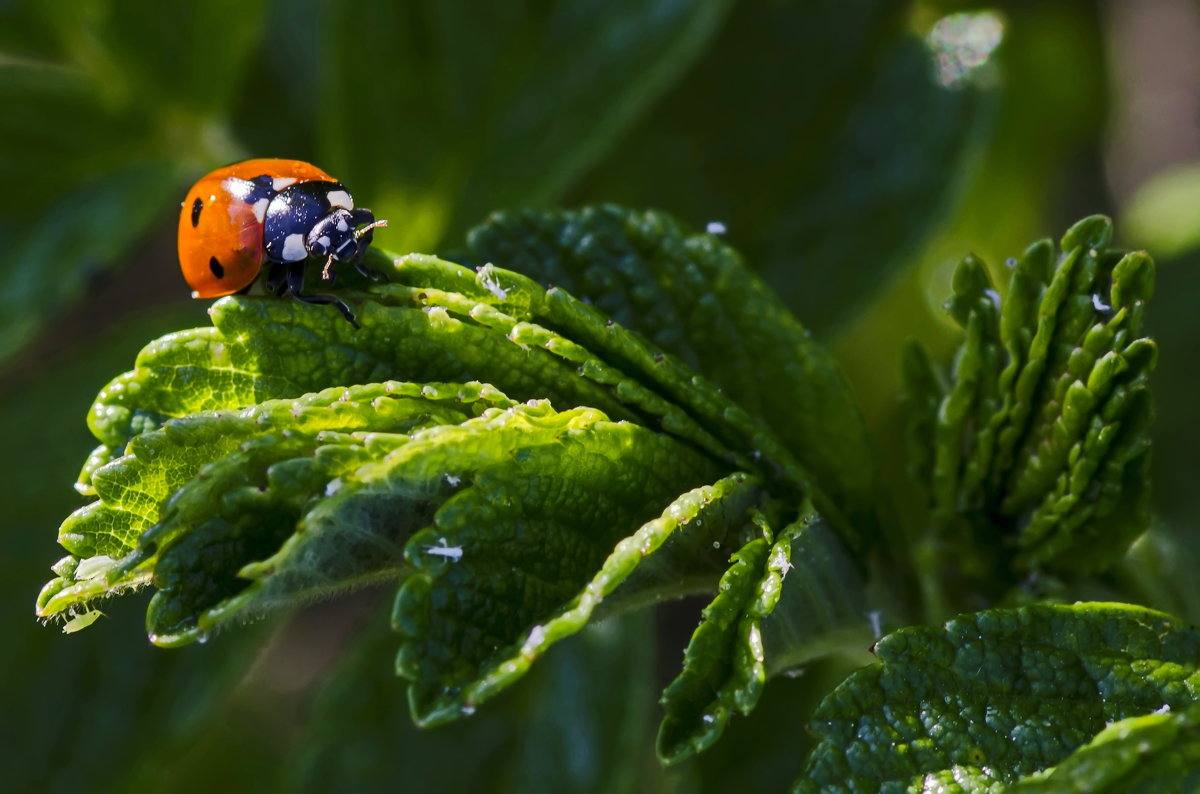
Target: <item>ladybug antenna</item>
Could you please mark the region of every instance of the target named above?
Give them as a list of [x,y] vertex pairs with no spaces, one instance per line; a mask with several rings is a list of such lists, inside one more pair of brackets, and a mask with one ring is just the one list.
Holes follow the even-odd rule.
[[354,233],[354,237],[357,241],[368,232],[379,227],[386,227],[388,224],[387,220],[380,219],[356,229]]

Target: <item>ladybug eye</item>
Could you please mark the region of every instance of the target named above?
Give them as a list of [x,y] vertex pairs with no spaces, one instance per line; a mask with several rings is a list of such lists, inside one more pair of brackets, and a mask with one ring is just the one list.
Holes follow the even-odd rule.
[[201,212],[203,208],[203,202],[201,198],[197,197],[193,203],[191,213],[191,221],[193,227],[197,227],[199,222]]
[[210,258],[209,265],[211,271],[216,278],[223,278],[224,274],[224,268],[215,256]]

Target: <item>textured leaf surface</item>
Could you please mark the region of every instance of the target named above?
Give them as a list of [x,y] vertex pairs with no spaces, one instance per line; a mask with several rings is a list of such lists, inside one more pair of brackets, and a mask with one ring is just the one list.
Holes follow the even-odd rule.
[[733,713],[749,714],[757,704],[769,672],[798,666],[843,646],[870,642],[863,586],[855,566],[837,536],[810,511],[802,510],[800,519],[776,531],[764,514],[755,513],[752,537],[731,556],[732,564],[721,578],[718,595],[706,609],[685,653],[683,672],[663,691],[662,702],[666,713],[658,734],[659,755],[666,763],[676,763],[711,746],[720,737]]
[[950,791],[989,792],[1062,762],[1112,722],[1169,708],[1174,711],[1192,706],[1200,693],[1200,632],[1160,612],[1119,604],[1079,604],[1072,606],[1046,605],[994,610],[962,616],[941,627],[902,628],[875,645],[879,663],[854,673],[821,703],[812,726],[821,738],[794,790],[800,792]]
[[[738,254],[713,234],[697,234],[663,213],[606,206],[578,211],[497,214],[469,234],[472,258],[522,272],[591,303],[623,326],[633,329],[712,381],[749,415],[764,418],[859,532],[868,533],[874,520],[870,510],[874,468],[865,428],[844,376],[834,359],[748,269]],[[684,405],[697,402],[664,378],[665,362],[655,366],[608,333],[586,337],[586,345],[625,370],[642,369],[649,385]],[[533,317],[552,328],[583,330],[577,314],[551,289],[545,302],[532,302]],[[752,448],[749,455],[780,457],[778,451]],[[743,434],[762,436],[749,421],[741,420]]]
[[[134,437],[125,455],[92,471],[87,483],[99,498],[66,519],[59,540],[76,557],[90,560],[82,566],[65,563],[61,578],[42,592],[42,608],[47,614],[84,601],[109,589],[141,583],[156,560],[157,550],[187,530],[226,512],[235,513],[249,505],[236,489],[262,486],[263,469],[302,456],[313,456],[307,479],[310,487],[322,487],[347,465],[368,460],[363,443],[349,436],[356,431],[401,432],[440,421],[461,421],[475,408],[512,404],[504,396],[477,384],[452,387],[390,383],[328,390],[296,400],[269,400],[239,412],[210,410],[167,422],[162,428]],[[295,464],[275,470],[276,490],[288,487],[278,479],[300,475]],[[325,432],[341,433],[342,447],[317,440]],[[312,470],[327,473],[322,483],[312,482]]]
[[[577,479],[558,460],[531,460],[521,475],[533,477],[532,483],[481,483],[477,492],[452,501],[439,513],[439,522],[411,540],[405,552],[419,572],[405,582],[397,599],[394,623],[406,641],[397,660],[398,671],[415,683],[409,694],[418,721],[437,723],[467,713],[520,676],[556,642],[582,628],[598,605],[675,533],[690,532],[701,536],[678,544],[703,549],[740,530],[758,489],[741,474],[681,495],[660,515],[626,538],[614,531],[656,503],[638,495],[648,472],[636,469],[595,491],[595,478],[605,473],[599,461],[585,467]],[[660,593],[685,590],[687,578],[703,576],[703,570],[691,565],[674,576],[651,575],[630,587]],[[572,493],[562,506],[532,498],[541,486]],[[543,549],[536,560],[515,553],[529,542]],[[555,531],[568,520],[558,510],[573,514],[570,534]],[[606,493],[626,498],[604,503]],[[513,608],[500,610],[493,605],[507,601]],[[720,556],[708,564],[719,571]],[[496,527],[485,535],[475,527]]]
[[[709,236],[693,235],[667,216],[607,208],[494,221],[477,239],[504,229],[511,258],[528,267],[544,233],[563,225],[607,244],[545,252],[546,267],[569,259],[567,272],[624,268],[634,286],[643,267],[664,295],[683,282],[721,321],[717,329],[695,322],[668,352],[566,291],[488,262],[474,271],[432,256],[371,254],[373,264],[390,269],[389,284],[343,283],[362,327],[357,330],[330,308],[245,295],[221,299],[210,310],[214,327],[177,332],[153,342],[97,398],[87,419],[100,444],[86,459],[75,488],[92,501],[64,521],[58,538],[68,553],[38,599],[39,614],[69,616],[80,629],[99,597],[152,586],[146,626],[153,642],[169,647],[201,639],[233,620],[382,581],[401,583],[392,616],[401,641],[396,670],[411,681],[408,701],[419,724],[435,724],[469,714],[523,675],[552,646],[607,613],[714,587],[730,565],[726,555],[754,537],[753,513],[784,525],[742,551],[745,587],[719,599],[712,615],[728,614],[739,626],[736,640],[717,628],[700,677],[715,680],[741,714],[753,708],[767,673],[837,645],[848,626],[862,627],[860,574],[841,544],[861,540],[865,527],[838,511],[839,502],[871,516],[863,430],[836,365],[745,270],[736,254]],[[830,421],[784,420],[790,444],[680,357],[702,362],[759,410],[795,401]],[[741,357],[785,361],[770,342],[785,338],[799,363],[788,372],[784,395],[741,383],[765,377],[764,365],[720,364],[736,347]],[[839,484],[832,456],[804,460],[792,452],[809,435],[828,445],[847,437],[846,456],[864,464]],[[780,622],[774,667],[758,646],[779,602],[818,617]],[[829,514],[819,543],[795,508],[807,498]],[[617,309],[639,289],[609,292]],[[783,578],[798,567],[791,598]],[[698,745],[712,744],[724,723]]]
[[[1001,301],[982,263],[969,256],[958,268],[948,309],[967,334],[947,380],[924,355],[912,350],[904,363],[911,411],[912,469],[929,487],[933,523],[942,538],[966,538],[1027,568],[1041,565],[1086,572],[1112,565],[1147,524],[1149,426],[1153,417],[1147,381],[1157,359],[1155,343],[1141,335],[1145,305],[1153,288],[1154,264],[1146,254],[1111,250],[1111,222],[1099,216],[1082,220],[1064,235],[1058,261],[1049,240],[1034,244],[1014,263],[1006,297]],[[963,564],[969,575],[982,575],[992,563],[986,553]],[[961,553],[962,543],[946,546],[948,554]]]
[[1163,709],[1161,713],[1129,718],[1110,724],[1089,743],[1080,748],[1054,769],[1021,781],[1010,789],[1015,794],[1071,794],[1082,791],[1097,793],[1162,794],[1192,792],[1200,786],[1200,708],[1194,705],[1179,713]]

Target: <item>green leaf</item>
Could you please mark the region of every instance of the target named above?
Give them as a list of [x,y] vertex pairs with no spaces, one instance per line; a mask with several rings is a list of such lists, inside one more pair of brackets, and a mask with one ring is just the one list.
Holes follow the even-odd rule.
[[622,418],[629,414],[599,386],[579,377],[548,351],[530,352],[500,334],[476,322],[468,315],[476,303],[465,303],[462,316],[453,316],[440,306],[423,307],[415,295],[408,305],[391,305],[365,301],[359,313],[360,333],[333,311],[267,298],[225,298],[212,306],[213,328],[179,332],[152,343],[139,356],[135,370],[118,378],[99,394],[88,421],[93,431],[105,444],[118,445],[166,418],[183,416],[196,411],[239,408],[269,399],[291,398],[339,385],[378,383],[388,380],[443,382],[481,380],[494,384],[515,399],[545,397],[564,405],[590,405]]
[[[810,472],[774,433],[694,370],[560,287],[546,288],[526,276],[488,264],[475,272],[434,257],[412,255],[393,261],[376,250],[371,261],[392,264],[393,283],[346,285],[362,326],[357,330],[329,308],[244,295],[220,300],[209,311],[215,326],[170,334],[145,347],[132,369],[100,391],[88,421],[101,443],[83,466],[76,489],[93,500],[63,522],[59,538],[68,553],[37,600],[40,615],[80,615],[102,597],[152,585],[146,627],[154,643],[170,646],[201,639],[235,619],[382,581],[402,581],[393,616],[402,638],[397,670],[412,681],[410,700],[416,721],[429,725],[470,713],[523,675],[551,646],[608,612],[714,587],[729,564],[720,548],[746,543],[750,509],[761,509],[787,523],[749,575],[758,594],[719,601],[742,616],[740,642],[717,641],[734,671],[728,685],[740,713],[752,710],[767,673],[837,647],[837,633],[865,621],[856,567],[829,529],[821,541],[781,504],[798,504],[804,494],[830,507],[837,532],[858,539]],[[757,282],[747,279],[737,256],[710,236],[691,236],[669,217],[608,208],[580,212],[572,221],[617,247],[587,254],[587,268],[622,261],[621,246],[638,245],[665,288],[687,274],[746,351],[769,350],[773,328],[790,340],[802,361],[790,375],[793,400],[815,392],[853,432],[862,430],[836,366]],[[737,385],[746,367],[724,372],[705,348],[723,343],[697,326],[698,339],[678,348]],[[781,619],[771,660],[756,650],[780,602],[817,616]],[[570,216],[552,212],[512,234],[518,250]],[[795,566],[797,587],[782,587],[783,575]],[[759,402],[783,405],[784,398],[762,391]],[[799,436],[819,425],[787,422]]]
[[[500,265],[557,287],[530,300],[530,319],[570,333],[613,365],[625,370],[642,370],[647,383],[684,407],[697,403],[692,383],[676,389],[664,376],[670,363],[614,343],[618,338],[609,329],[582,325],[577,306],[563,305],[560,288],[600,309],[620,324],[638,332],[708,378],[751,416],[762,416],[809,472],[820,492],[827,493],[861,536],[870,536],[873,525],[873,460],[865,428],[847,381],[831,354],[815,340],[767,287],[750,273],[739,255],[712,234],[697,234],[664,213],[633,211],[608,205],[579,211],[500,213],[470,233],[471,257],[478,263]],[[786,459],[782,453],[764,446],[743,450],[753,458]],[[740,435],[763,435],[748,419],[741,421]],[[833,511],[817,496],[818,506],[828,515]]]
[[768,674],[793,668],[856,643],[866,645],[870,632],[863,588],[854,563],[835,534],[809,510],[801,510],[801,518],[776,532],[762,513],[755,514],[756,535],[732,555],[732,564],[721,578],[718,595],[706,609],[685,653],[684,669],[662,694],[665,715],[658,736],[659,755],[667,764],[675,763],[709,748],[721,736],[733,712],[747,716],[757,705]]
[[[151,343],[95,400],[88,423],[102,445],[87,456],[76,489],[93,500],[64,521],[58,539],[68,552],[37,600],[41,616],[89,614],[99,598],[152,586],[146,622],[151,641],[167,647],[204,639],[231,621],[380,582],[400,582],[392,619],[401,638],[396,664],[417,723],[428,726],[468,715],[518,680],[555,644],[609,613],[724,586],[699,631],[679,683],[670,692],[663,752],[677,759],[713,744],[732,709],[746,715],[755,707],[767,675],[864,641],[867,623],[859,566],[846,550],[863,541],[868,524],[850,522],[823,488],[827,478],[854,515],[871,517],[869,456],[861,422],[836,364],[743,267],[739,257],[709,235],[694,235],[665,215],[606,208],[496,219],[472,238],[478,244],[505,231],[504,257],[538,274],[567,261],[566,274],[648,265],[643,285],[668,294],[674,285],[709,304],[717,329],[697,318],[667,352],[568,292],[489,262],[474,271],[432,256],[371,254],[372,264],[391,268],[389,284],[350,279],[341,293],[355,306],[360,328],[325,307],[268,297],[232,296],[212,305],[213,327],[176,332]],[[724,385],[763,411],[793,414],[798,403],[824,415],[778,421],[802,452],[846,441],[843,458],[865,464],[862,472],[832,456],[805,456],[823,467],[817,477],[775,432],[725,393]],[[546,232],[565,243],[537,267],[533,252]],[[608,293],[613,307],[640,300],[637,280]],[[784,376],[770,389],[745,385],[777,364]],[[578,249],[558,233],[565,227],[605,245]],[[680,357],[700,362],[725,383],[713,384]],[[725,550],[744,546],[731,570]],[[724,361],[731,350],[754,362]]]
[[[509,407],[514,403],[483,384],[416,384],[391,382],[329,389],[294,400],[268,400],[241,411],[205,411],[170,421],[160,429],[144,433],[131,440],[123,457],[93,470],[88,483],[104,503],[121,506],[132,522],[123,537],[104,542],[101,531],[82,526],[88,515],[65,526],[64,546],[76,553],[124,554],[135,546],[134,539],[152,525],[159,525],[145,540],[162,543],[170,539],[177,523],[189,520],[186,500],[177,499],[166,507],[167,516],[158,508],[209,463],[236,454],[238,460],[253,454],[255,440],[265,436],[272,442],[260,445],[310,454],[321,436],[361,432],[409,433],[423,426],[460,422],[488,407]],[[209,468],[203,479],[207,481],[201,499],[218,498],[231,483],[220,479],[223,472]],[[83,536],[84,549],[73,548],[75,535]]]
[[[389,383],[330,390],[295,400],[268,401],[240,413],[207,412],[180,419],[133,439],[128,455],[96,471],[93,481],[100,498],[64,523],[61,540],[67,548],[90,562],[61,570],[62,578],[42,592],[41,609],[48,614],[87,601],[105,590],[142,584],[153,567],[160,592],[150,606],[151,629],[159,642],[171,644],[194,636],[253,600],[341,589],[395,571],[406,535],[399,511],[409,515],[408,533],[417,530],[440,497],[453,490],[453,482],[481,470],[487,459],[557,440],[557,434],[583,427],[604,417],[581,409],[558,417],[546,404],[518,406],[486,386]],[[411,482],[392,494],[369,493],[371,484],[393,476],[387,471],[362,470],[402,447]],[[376,515],[362,501],[391,501],[389,513]],[[299,534],[283,547],[304,515]],[[479,413],[479,422],[467,422],[466,415]],[[481,437],[496,445],[489,454]],[[319,510],[309,503],[328,498]]]
[[[1033,245],[1014,263],[1006,297],[1002,302],[982,263],[970,256],[958,267],[948,311],[967,333],[945,388],[939,385],[942,377],[918,356],[910,356],[905,368],[912,414],[909,426],[925,438],[912,437],[914,472],[925,477],[931,496],[931,517],[944,555],[961,555],[956,562],[968,578],[986,578],[997,560],[1014,554],[1018,570],[1042,566],[1085,572],[1101,570],[1118,560],[1147,523],[1149,425],[1152,419],[1148,380],[1158,358],[1154,342],[1141,336],[1145,304],[1153,290],[1154,264],[1145,253],[1126,253],[1108,248],[1112,224],[1098,216],[1081,221],[1065,234],[1057,263],[1048,240]],[[938,400],[935,421],[928,411],[933,400]]]
[[[755,496],[755,484],[738,475],[681,495],[656,518],[626,537],[621,528],[663,504],[661,494],[677,492],[679,479],[663,482],[653,472],[664,463],[652,446],[656,436],[622,438],[624,432],[603,443],[643,445],[642,454],[623,461],[629,474],[614,478],[601,457],[592,455],[580,471],[564,466],[555,446],[527,459],[520,472],[532,482],[488,478],[445,504],[431,527],[410,539],[405,555],[419,572],[405,582],[397,598],[394,623],[405,640],[397,661],[398,672],[414,682],[409,694],[415,720],[432,725],[473,712],[477,706],[520,677],[553,643],[581,629],[600,602],[615,591],[646,557],[651,557],[670,535],[685,526],[696,527],[702,539],[727,536],[745,521],[746,499]],[[563,503],[544,499],[547,487],[569,497]],[[540,549],[536,557],[516,551],[532,542]],[[490,527],[486,534],[474,527]]]
[[813,728],[821,739],[793,791],[812,792],[899,790],[992,791],[1062,762],[1112,722],[1168,708],[1173,711],[1193,706],[1200,684],[1200,633],[1165,614],[1123,604],[1093,604],[1045,605],[992,610],[959,617],[940,628],[924,626],[902,629],[879,641],[874,650],[880,662],[855,673],[826,698],[814,715]]
[[1148,793],[1185,792],[1194,791],[1200,783],[1200,708],[1194,705],[1179,713],[1165,712],[1130,718],[1112,723],[1051,771],[1024,779],[1010,789],[1015,794],[1069,794],[1080,791],[1095,792]]

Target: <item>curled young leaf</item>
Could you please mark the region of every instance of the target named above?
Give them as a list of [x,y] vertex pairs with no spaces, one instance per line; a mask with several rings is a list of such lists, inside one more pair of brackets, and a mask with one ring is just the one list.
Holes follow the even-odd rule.
[[795,667],[841,647],[868,644],[870,635],[869,617],[856,568],[838,537],[810,509],[802,509],[797,520],[776,531],[764,514],[755,512],[752,536],[731,556],[732,564],[721,578],[718,594],[708,606],[686,649],[683,671],[665,690],[661,700],[666,713],[658,737],[659,756],[667,763],[676,763],[705,750],[719,739],[733,713],[749,714],[757,704],[768,674]]
[[967,333],[948,380],[923,356],[912,352],[906,360],[905,373],[912,413],[910,438],[913,472],[928,485],[934,531],[950,555],[964,554],[967,576],[979,574],[1000,559],[1012,558],[1019,569],[1045,567],[1091,573],[1114,563],[1147,524],[1149,427],[1152,417],[1148,380],[1157,360],[1154,342],[1141,336],[1144,309],[1153,287],[1153,262],[1144,252],[1126,253],[1109,248],[1111,222],[1099,216],[1082,220],[1065,234],[1057,263],[1048,240],[1033,245],[1014,263],[1006,297],[1002,301],[980,261],[968,257],[956,273],[949,311]]

